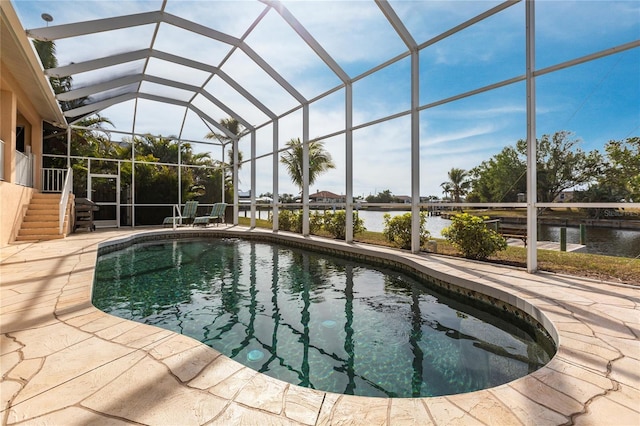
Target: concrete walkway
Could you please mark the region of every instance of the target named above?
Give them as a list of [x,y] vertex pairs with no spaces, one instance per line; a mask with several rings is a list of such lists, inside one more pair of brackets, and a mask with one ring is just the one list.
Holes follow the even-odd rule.
[[[432,255],[413,255],[383,248],[295,236],[289,238],[339,245],[388,257],[401,256],[411,263],[453,280],[469,279],[478,283],[478,288],[510,299],[511,303],[538,317],[559,340],[559,351],[549,364],[531,375],[491,389],[452,396],[412,399],[386,399],[339,395],[298,387],[264,376],[187,337],[107,315],[91,306],[90,297],[98,243],[132,234],[131,229],[75,234],[63,240],[9,246],[1,249],[0,279],[1,325],[0,345],[2,424],[101,425],[139,424],[152,425],[246,424],[339,425],[343,424],[498,425],[640,425],[640,289],[551,274],[530,275],[520,270]],[[243,228],[234,228],[240,234],[250,232]]]

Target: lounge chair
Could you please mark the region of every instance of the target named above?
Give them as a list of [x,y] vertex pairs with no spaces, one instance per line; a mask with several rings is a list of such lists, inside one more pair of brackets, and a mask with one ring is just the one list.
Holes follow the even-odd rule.
[[207,226],[211,221],[215,221],[217,227],[218,220],[220,223],[224,216],[227,203],[215,203],[212,208],[211,212],[208,216],[196,217],[193,222],[193,225],[200,225]]
[[177,222],[176,225],[181,224],[192,221],[195,217],[198,204],[198,201],[187,201],[184,206],[182,213],[178,212],[178,216],[165,217],[163,221],[163,225],[174,225],[174,220]]

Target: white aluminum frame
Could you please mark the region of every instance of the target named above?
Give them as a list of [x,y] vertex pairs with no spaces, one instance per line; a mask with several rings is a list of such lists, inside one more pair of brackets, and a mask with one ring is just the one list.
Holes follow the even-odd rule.
[[[412,252],[420,251],[419,230],[419,211],[437,203],[420,203],[420,112],[478,94],[524,81],[526,85],[527,155],[527,203],[449,203],[448,206],[523,207],[527,208],[527,270],[534,273],[537,269],[537,210],[542,207],[619,208],[640,208],[640,203],[541,203],[536,200],[536,77],[628,50],[640,47],[639,39],[541,69],[535,67],[535,0],[525,0],[526,50],[526,73],[420,106],[419,94],[420,79],[419,58],[422,50],[523,1],[508,0],[430,39],[418,44],[387,1],[375,0],[376,5],[407,48],[404,52],[356,76],[350,76],[284,5],[277,0],[260,0],[266,6],[240,39],[165,12],[165,1],[161,10],[79,23],[54,26],[29,30],[29,36],[45,40],[52,40],[141,25],[156,24],[154,36],[148,48],[59,67],[44,71],[47,75],[60,77],[133,61],[145,60],[144,72],[118,78],[58,95],[58,100],[69,100],[137,83],[138,90],[65,112],[66,117],[81,117],[124,101],[135,99],[137,113],[137,99],[143,99],[172,104],[185,108],[185,119],[188,110],[198,115],[207,127],[215,127],[230,138],[234,153],[233,184],[237,190],[239,140],[250,134],[250,158],[244,161],[251,164],[251,227],[255,226],[256,200],[256,159],[272,156],[274,201],[272,205],[273,231],[278,232],[278,215],[281,204],[278,197],[279,179],[279,155],[284,149],[279,146],[279,120],[297,111],[302,111],[303,173],[302,199],[303,219],[302,235],[309,235],[309,105],[344,88],[345,125],[343,130],[318,136],[314,141],[344,134],[346,163],[345,176],[345,191],[347,199],[344,205],[347,215],[346,242],[353,242],[353,131],[409,115],[411,126],[411,169]],[[244,41],[270,10],[275,11],[315,53],[340,80],[340,84],[308,101],[303,95]],[[353,83],[377,72],[408,57],[411,61],[411,109],[353,126]],[[272,111],[259,99],[220,69],[236,49],[240,49],[298,103],[295,107],[279,115]],[[160,23],[172,25],[226,44],[231,48],[218,67],[156,50],[154,44]],[[268,122],[253,125],[204,88],[214,75],[222,79],[252,105],[268,117]],[[146,75],[146,65],[152,57],[211,73],[200,87],[178,81]],[[198,94],[246,127],[240,136],[232,135],[211,117],[192,103]],[[140,92],[140,84],[145,81],[189,91],[194,95],[187,101]],[[257,155],[257,130],[268,125],[273,126],[271,153]],[[239,202],[236,190],[234,196],[234,224],[238,223]],[[128,134],[135,135],[135,115],[133,128]],[[222,144],[222,161],[226,144]]]

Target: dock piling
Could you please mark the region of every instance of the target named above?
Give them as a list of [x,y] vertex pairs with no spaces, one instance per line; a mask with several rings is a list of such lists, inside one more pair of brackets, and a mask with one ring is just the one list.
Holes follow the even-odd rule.
[[581,224],[579,225],[580,229],[580,239],[579,243],[582,245],[586,245],[586,226],[585,224]]

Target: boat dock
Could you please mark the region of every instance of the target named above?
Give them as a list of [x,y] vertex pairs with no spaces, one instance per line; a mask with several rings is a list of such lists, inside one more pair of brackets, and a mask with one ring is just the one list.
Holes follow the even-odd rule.
[[[539,249],[555,251],[560,251],[560,243],[551,241],[537,241],[537,248]],[[582,249],[586,247],[586,245],[567,243],[566,246],[566,252],[578,252]],[[519,239],[511,238],[507,240],[509,246],[521,247],[525,247],[524,242]]]

